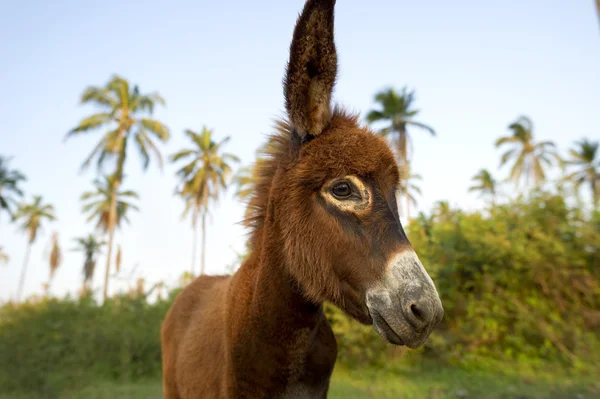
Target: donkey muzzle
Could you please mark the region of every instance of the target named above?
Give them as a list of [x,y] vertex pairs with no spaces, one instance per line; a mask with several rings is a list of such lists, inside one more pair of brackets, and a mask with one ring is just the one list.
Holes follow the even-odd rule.
[[392,258],[388,264],[383,279],[366,292],[366,302],[376,331],[389,342],[396,345],[405,345],[410,348],[418,348],[424,344],[435,326],[442,320],[444,313],[442,304],[434,284],[416,255],[413,251],[405,251]]

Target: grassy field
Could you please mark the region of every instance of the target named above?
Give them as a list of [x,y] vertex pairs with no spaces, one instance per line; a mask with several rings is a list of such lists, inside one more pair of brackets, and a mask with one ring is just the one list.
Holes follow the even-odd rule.
[[[335,399],[364,399],[369,398],[388,399],[435,399],[458,398],[515,399],[583,399],[600,398],[600,381],[596,381],[592,378],[554,377],[545,376],[542,380],[535,381],[530,379],[486,374],[478,374],[458,369],[447,368],[434,370],[412,370],[407,368],[395,371],[378,371],[373,369],[359,370],[351,370],[339,369],[335,371],[328,398]],[[105,382],[97,383],[75,391],[65,391],[57,397],[67,399],[162,399],[160,380],[153,380],[131,384],[121,384]],[[22,399],[45,398],[47,395],[15,394],[8,395],[0,393],[0,399]]]

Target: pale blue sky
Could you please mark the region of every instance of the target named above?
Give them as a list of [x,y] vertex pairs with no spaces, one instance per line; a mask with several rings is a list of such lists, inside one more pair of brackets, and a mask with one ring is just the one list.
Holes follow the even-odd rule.
[[[21,169],[30,178],[25,185],[28,197],[38,193],[56,206],[58,221],[44,230],[33,248],[25,293],[39,292],[49,273],[44,253],[53,230],[59,232],[66,259],[54,281],[53,292],[61,295],[81,287],[82,254],[65,251],[72,247],[72,238],[92,231],[80,211],[79,194],[89,188],[95,172],[79,174],[77,169],[101,133],[63,143],[64,134],[93,109],[77,105],[79,97],[86,85],[103,85],[114,72],[140,85],[143,92],[158,90],[168,101],[155,115],[172,129],[172,139],[163,149],[167,155],[187,145],[182,132],[187,128],[200,130],[204,124],[215,129],[216,137],[233,136],[226,150],[238,154],[246,165],[283,109],[281,82],[294,23],[304,1],[148,1],[142,2],[108,1],[55,1],[3,2],[0,6],[0,154],[15,156],[11,166]],[[481,201],[467,193],[470,178],[483,166],[497,173],[499,155],[493,146],[494,139],[507,133],[506,126],[524,112],[534,120],[536,137],[555,141],[564,153],[573,140],[585,137],[600,139],[600,31],[593,0],[458,1],[342,0],[337,4],[336,35],[341,70],[334,99],[363,114],[372,106],[373,93],[386,86],[409,86],[417,90],[417,106],[423,110],[419,118],[437,129],[437,139],[419,131],[413,132],[415,148],[414,169],[424,177],[419,209],[426,209],[442,198],[466,208],[476,207]],[[145,175],[135,155],[127,163],[127,187],[139,191],[141,210],[116,238],[124,248],[124,269],[128,271],[140,264],[133,276],[173,283],[190,265],[191,225],[179,219],[183,206],[172,194],[176,181],[172,164],[161,173],[154,164]],[[229,195],[214,212],[209,228],[207,260],[209,273],[221,273],[235,258],[234,249],[243,250],[244,230],[238,225],[244,208]],[[27,239],[14,225],[0,224],[0,243],[11,255],[11,264],[0,269],[0,301],[14,295]],[[101,287],[104,263],[101,258],[94,281],[96,289]],[[126,287],[124,282],[113,283],[111,292]]]

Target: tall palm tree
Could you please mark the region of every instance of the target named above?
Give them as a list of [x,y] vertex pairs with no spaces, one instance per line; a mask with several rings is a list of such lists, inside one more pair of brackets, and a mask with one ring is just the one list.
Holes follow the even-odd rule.
[[228,185],[227,180],[231,172],[230,162],[239,162],[239,158],[232,154],[221,152],[223,146],[229,141],[229,136],[218,142],[213,141],[213,131],[203,127],[202,133],[197,133],[191,130],[186,130],[185,133],[193,144],[192,148],[181,150],[171,156],[171,162],[177,162],[184,159],[185,164],[177,172],[180,182],[177,188],[177,194],[183,198],[186,203],[183,218],[192,210],[192,225],[194,232],[192,254],[192,264],[191,271],[193,275],[196,252],[197,228],[198,217],[202,215],[202,253],[200,274],[204,274],[205,266],[206,218],[209,207],[209,200],[218,201],[221,190],[225,190]]
[[379,104],[382,108],[370,111],[367,115],[367,121],[372,124],[378,122],[385,122],[387,126],[380,130],[380,134],[391,137],[397,151],[400,161],[405,164],[409,163],[408,147],[410,140],[408,129],[410,126],[419,128],[428,132],[434,136],[436,134],[433,128],[426,124],[419,122],[414,119],[418,114],[421,111],[413,108],[415,99],[414,91],[408,91],[405,86],[398,94],[392,87],[379,92],[375,96],[375,102]]
[[19,186],[21,182],[25,181],[26,177],[20,171],[9,169],[8,163],[10,162],[11,158],[0,156],[0,211],[6,211],[12,218],[13,214],[11,207],[17,204],[16,197],[23,197],[23,192]]
[[83,279],[84,292],[86,292],[93,277],[98,255],[102,254],[102,247],[107,244],[103,241],[99,241],[92,233],[85,237],[78,237],[73,240],[77,243],[77,247],[72,250],[75,251],[83,252],[85,257],[84,260],[83,270],[84,280]]
[[0,263],[8,264],[10,258],[9,257],[7,253],[5,252],[3,247],[0,247]]
[[[95,179],[93,183],[94,187],[93,191],[84,192],[80,198],[83,203],[82,212],[90,214],[87,221],[97,220],[96,227],[109,236],[108,245],[108,254],[111,255],[115,229],[120,227],[122,221],[128,222],[127,214],[130,209],[134,210],[138,210],[137,206],[129,201],[139,198],[138,194],[131,190],[119,191],[118,186],[114,183],[117,178],[116,174],[112,174],[101,179]],[[104,301],[107,297],[110,269],[110,262],[107,262],[105,273],[105,278],[103,296]],[[111,214],[114,205],[116,208],[116,214],[114,219]]]
[[509,177],[517,186],[524,176],[526,186],[529,182],[531,177],[536,185],[546,180],[545,167],[552,165],[552,158],[558,161],[558,156],[555,150],[555,144],[551,141],[544,141],[536,142],[534,139],[532,120],[525,116],[521,116],[514,122],[510,124],[508,128],[512,131],[512,135],[499,138],[494,145],[498,148],[508,144],[512,144],[512,148],[508,150],[502,155],[500,166],[502,167],[510,161],[513,161]]
[[32,203],[20,203],[13,218],[17,221],[22,221],[21,230],[27,233],[28,241],[27,248],[18,287],[17,297],[17,301],[20,300],[24,284],[31,248],[37,237],[42,225],[46,221],[53,221],[56,219],[54,207],[49,204],[44,204],[41,196],[34,196]]
[[[113,191],[117,192],[122,180],[128,145],[133,142],[141,155],[144,171],[148,167],[151,154],[156,158],[161,168],[163,163],[161,153],[154,141],[167,142],[170,136],[168,128],[162,123],[150,117],[156,104],[165,104],[164,100],[158,93],[141,94],[137,85],[131,89],[129,82],[121,77],[114,75],[104,87],[91,86],[86,89],[81,97],[81,104],[89,103],[101,108],[101,112],[92,115],[84,119],[73,129],[68,133],[67,138],[74,135],[85,134],[100,128],[107,129],[97,145],[83,163],[82,169],[87,168],[95,158],[99,170],[109,160],[116,161],[114,168]],[[117,208],[116,197],[113,198],[108,216],[109,244],[106,268],[109,273],[112,253],[112,241],[117,221]],[[105,297],[107,290],[105,286]]]
[[497,193],[497,181],[487,169],[481,169],[471,180],[475,183],[469,188],[469,192],[479,192],[483,196],[489,196],[493,205],[495,204],[495,200]]
[[565,180],[573,181],[577,190],[585,183],[589,184],[592,194],[592,203],[596,209],[600,200],[600,155],[599,142],[593,142],[587,139],[583,139],[575,143],[575,148],[569,150],[569,159],[565,161],[566,165],[577,169],[565,177]]
[[400,194],[405,196],[406,200],[406,215],[407,223],[411,222],[410,221],[410,207],[411,203],[416,206],[417,202],[415,196],[416,195],[421,195],[421,190],[415,182],[422,179],[421,175],[412,173],[409,166],[408,168],[403,168],[402,175],[400,179]]

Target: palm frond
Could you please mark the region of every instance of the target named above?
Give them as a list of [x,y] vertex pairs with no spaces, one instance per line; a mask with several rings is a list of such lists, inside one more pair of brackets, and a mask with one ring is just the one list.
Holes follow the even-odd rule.
[[118,101],[114,97],[110,91],[105,88],[93,87],[88,87],[84,92],[81,97],[81,104],[93,103],[114,109],[118,106]]
[[170,133],[168,128],[163,124],[157,120],[144,118],[140,120],[141,127],[142,125],[144,129],[149,131],[162,141],[164,142],[168,141],[170,137]]
[[185,158],[191,155],[196,154],[196,151],[192,149],[185,149],[187,150],[182,150],[176,153],[172,154],[168,159],[172,162],[176,162],[183,158]]
[[412,121],[413,120],[410,120],[406,121],[407,124],[418,127],[429,132],[431,135],[435,136],[436,134],[435,130],[431,127],[427,125],[420,122]]
[[97,128],[109,122],[113,121],[113,117],[112,113],[98,113],[85,118],[74,128],[68,133],[66,138],[79,133],[83,133]]

